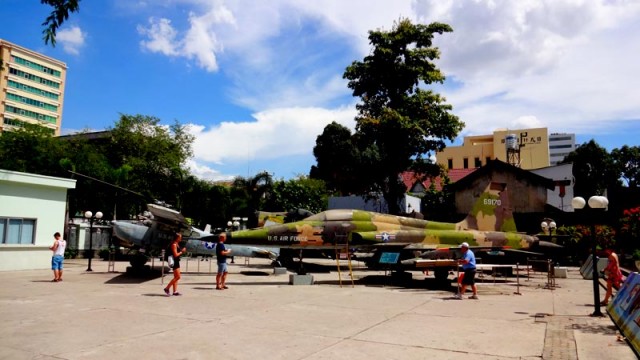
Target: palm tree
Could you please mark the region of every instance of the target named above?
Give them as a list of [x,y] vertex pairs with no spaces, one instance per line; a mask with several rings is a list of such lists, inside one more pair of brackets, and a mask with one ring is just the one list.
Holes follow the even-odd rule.
[[272,175],[265,171],[256,174],[254,177],[237,177],[233,183],[233,193],[232,198],[236,203],[234,207],[239,213],[238,215],[249,218],[248,226],[253,227],[257,225],[256,212],[260,210],[269,196],[273,185]]

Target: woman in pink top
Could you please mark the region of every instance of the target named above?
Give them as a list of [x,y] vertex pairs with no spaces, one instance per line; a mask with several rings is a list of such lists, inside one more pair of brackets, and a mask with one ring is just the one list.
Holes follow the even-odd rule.
[[623,279],[623,277],[619,267],[618,257],[616,253],[609,249],[606,253],[608,257],[608,264],[604,270],[605,275],[607,283],[607,287],[604,299],[601,303],[601,305],[607,305],[610,297],[612,296],[613,286],[619,288]]

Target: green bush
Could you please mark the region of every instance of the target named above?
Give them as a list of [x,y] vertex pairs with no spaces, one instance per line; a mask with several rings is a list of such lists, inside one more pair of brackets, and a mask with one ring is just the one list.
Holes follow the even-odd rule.
[[77,257],[78,253],[78,249],[74,248],[69,248],[68,246],[65,250],[64,258],[67,259],[74,259]]
[[105,261],[109,259],[109,254],[110,252],[108,248],[103,248],[98,251],[98,255],[101,259],[105,260]]

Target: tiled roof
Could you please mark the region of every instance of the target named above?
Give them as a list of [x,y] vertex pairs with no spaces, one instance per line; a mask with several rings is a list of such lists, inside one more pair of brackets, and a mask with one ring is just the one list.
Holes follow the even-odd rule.
[[[448,169],[448,175],[452,183],[456,182],[461,179],[477,170],[477,168],[470,168],[466,169]],[[402,180],[406,187],[407,191],[411,191],[418,180],[416,174],[412,171],[406,171],[401,174]],[[442,180],[440,176],[435,178],[435,187],[437,191],[442,191]],[[421,182],[425,189],[428,189],[431,185],[431,180],[432,179],[428,178]]]

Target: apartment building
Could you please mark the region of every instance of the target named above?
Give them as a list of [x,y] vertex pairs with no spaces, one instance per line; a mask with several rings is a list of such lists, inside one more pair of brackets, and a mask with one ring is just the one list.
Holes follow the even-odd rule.
[[573,152],[576,148],[575,138],[575,134],[569,133],[553,133],[549,135],[549,145],[550,165],[555,166],[565,158],[569,153]]
[[60,135],[65,84],[66,71],[67,67],[65,63],[38,53],[7,41],[0,38],[0,58],[2,62],[0,69],[0,132],[7,131],[21,127],[28,123],[41,125],[57,136]]

